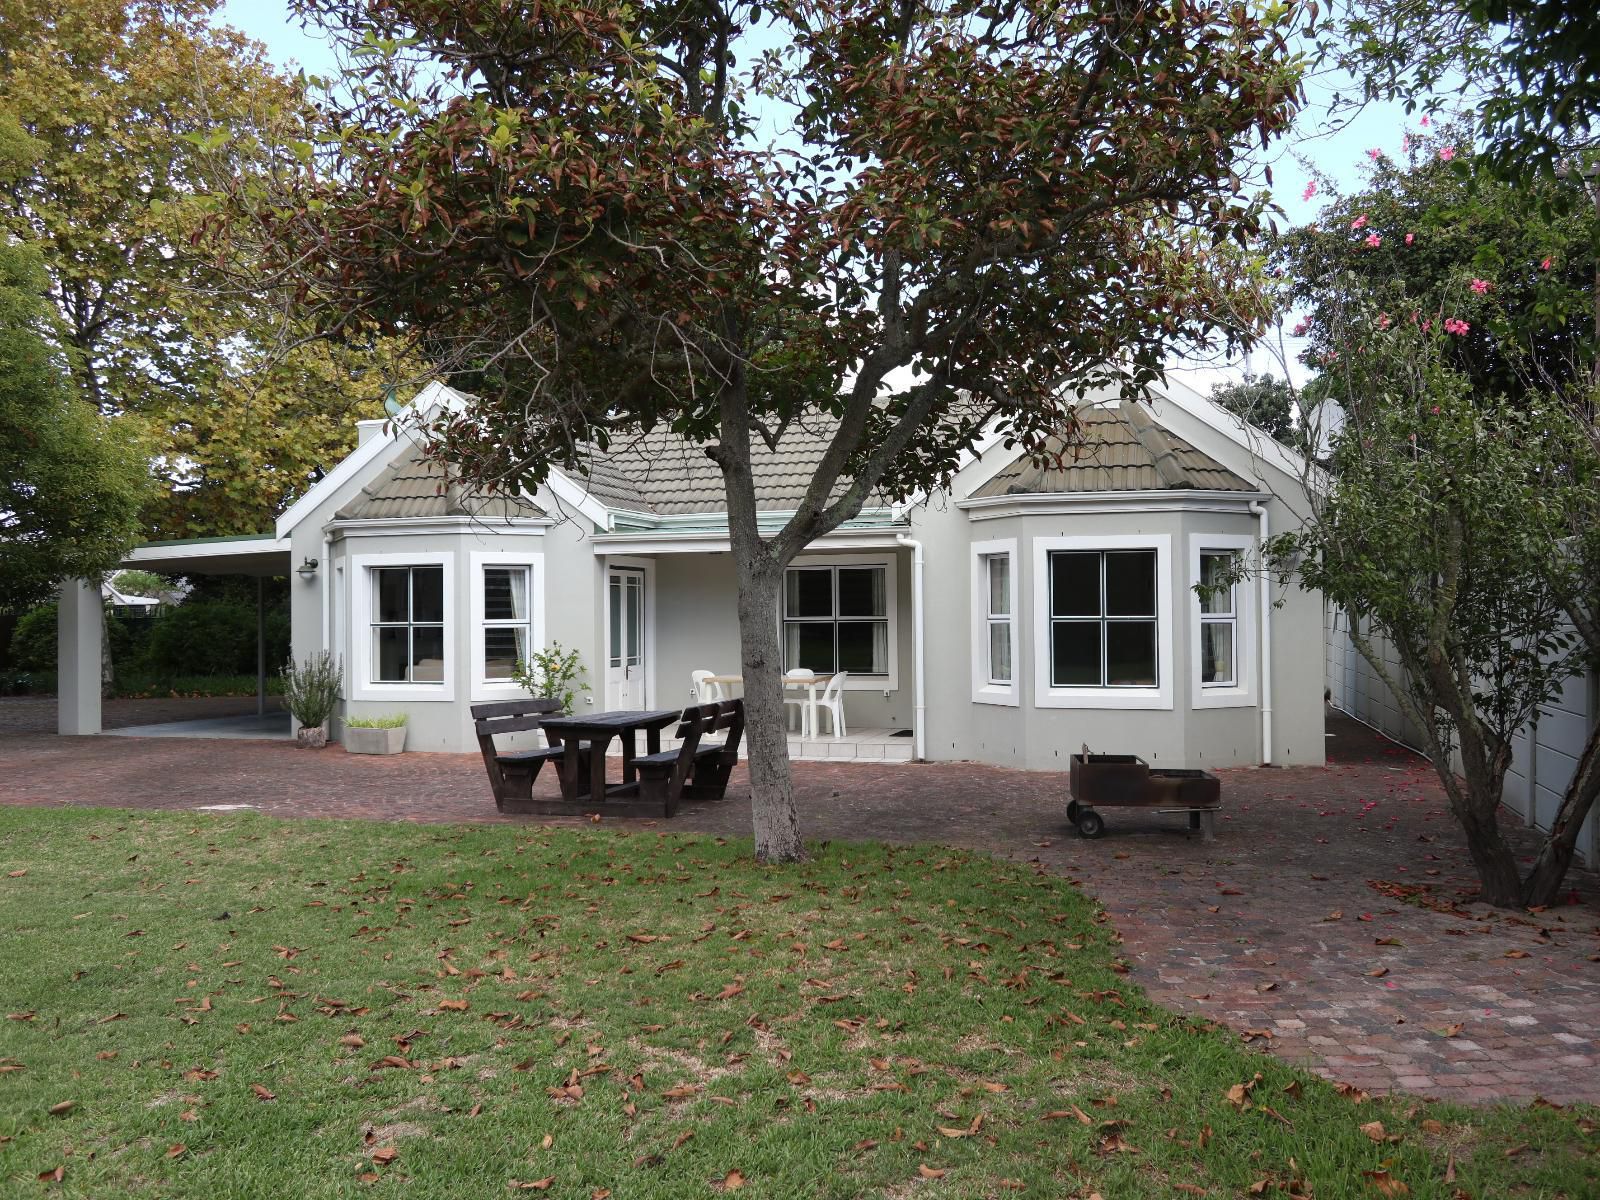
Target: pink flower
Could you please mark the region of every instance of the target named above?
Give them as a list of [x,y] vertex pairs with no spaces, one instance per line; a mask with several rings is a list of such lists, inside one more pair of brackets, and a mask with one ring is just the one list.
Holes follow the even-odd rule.
[[1302,196],[1303,201],[1309,201],[1316,193],[1317,189],[1317,185],[1315,181],[1311,181],[1307,183]]
[[1433,324],[1431,318],[1423,321],[1421,327],[1424,333],[1430,332]]
[[1392,320],[1388,313],[1380,313],[1378,325],[1381,330],[1386,330],[1390,328],[1392,324]]
[[1436,405],[1431,407],[1430,411],[1434,415],[1440,414],[1441,410],[1439,406]]
[[1371,248],[1378,248],[1382,241],[1381,237],[1378,233],[1374,232],[1369,234],[1365,241],[1365,245]]
[[1444,330],[1450,334],[1463,335],[1470,331],[1470,323],[1458,318],[1446,318],[1443,323]]
[[1423,128],[1427,128],[1431,122],[1430,117],[1426,115],[1422,118],[1420,123]]
[[1549,256],[1542,260],[1540,267],[1541,271],[1546,271],[1550,270],[1552,264],[1552,260]]
[[1450,146],[1440,148],[1439,155],[1440,160],[1447,162],[1452,161],[1455,156],[1456,152],[1455,148]]
[[1407,233],[1405,236],[1405,243],[1408,247],[1413,244],[1415,239],[1414,233]]
[[1350,228],[1352,231],[1361,229],[1368,224],[1368,216],[1364,213],[1356,217],[1351,223]]
[[1293,328],[1292,335],[1296,337],[1304,336],[1308,332],[1310,325],[1309,318],[1302,318]]
[[1485,294],[1490,290],[1492,285],[1488,281],[1474,277],[1471,282],[1470,287],[1473,292],[1479,294]]
[[1366,151],[1371,161],[1376,161],[1380,158],[1382,153],[1380,149],[1376,148],[1370,148]]
[[1409,134],[1404,134],[1402,140],[1402,150],[1409,150],[1412,140]]

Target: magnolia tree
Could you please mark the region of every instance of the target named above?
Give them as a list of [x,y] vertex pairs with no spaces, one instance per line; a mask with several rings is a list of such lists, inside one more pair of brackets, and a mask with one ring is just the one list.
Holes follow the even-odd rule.
[[[775,609],[785,566],[799,550],[855,515],[873,491],[902,496],[949,479],[963,451],[991,421],[1025,447],[1070,426],[1070,398],[1108,383],[1141,392],[1173,349],[1217,341],[1258,318],[1239,285],[1251,266],[1226,248],[1257,236],[1267,202],[1252,191],[1250,156],[1289,123],[1298,99],[1298,62],[1286,45],[1297,8],[1191,0],[1066,0],[1051,5],[988,0],[821,0],[817,2],[550,0],[300,0],[353,56],[327,115],[336,137],[294,147],[235,197],[276,252],[275,265],[328,336],[404,335],[475,399],[430,423],[429,443],[479,488],[531,488],[554,466],[582,471],[587,453],[658,426],[698,444],[722,468],[737,576],[757,855],[787,861],[803,853],[786,755]],[[773,532],[759,529],[750,451],[802,423],[825,430],[828,445],[796,510]]]
[[[1325,203],[1317,224],[1288,234],[1282,253],[1296,298],[1311,308],[1299,331],[1311,340],[1306,362],[1317,370],[1307,390],[1341,405],[1347,422],[1336,439],[1325,486],[1311,489],[1317,512],[1301,533],[1278,543],[1279,559],[1347,611],[1354,643],[1418,730],[1464,831],[1488,901],[1505,906],[1548,904],[1557,896],[1585,819],[1600,794],[1600,730],[1592,730],[1531,868],[1524,875],[1497,821],[1514,738],[1567,679],[1600,662],[1600,465],[1594,419],[1596,217],[1590,207],[1558,193],[1582,189],[1581,176],[1513,188],[1478,170],[1459,130],[1421,131],[1393,156],[1374,150],[1366,189]],[[1389,672],[1380,639],[1393,648],[1402,670]]]

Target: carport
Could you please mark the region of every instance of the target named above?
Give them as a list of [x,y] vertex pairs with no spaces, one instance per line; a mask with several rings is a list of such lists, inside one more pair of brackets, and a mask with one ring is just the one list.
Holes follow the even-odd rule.
[[[257,728],[264,728],[267,721],[266,684],[264,579],[289,575],[291,560],[289,542],[270,533],[223,538],[206,538],[146,543],[132,551],[120,566],[184,575],[243,575],[257,578]],[[102,733],[102,663],[104,630],[100,582],[78,579],[63,584],[59,605],[58,732],[69,736]],[[187,722],[195,728],[181,731],[170,727],[126,730],[121,732],[170,736],[183,731],[189,736],[253,736],[218,721]]]

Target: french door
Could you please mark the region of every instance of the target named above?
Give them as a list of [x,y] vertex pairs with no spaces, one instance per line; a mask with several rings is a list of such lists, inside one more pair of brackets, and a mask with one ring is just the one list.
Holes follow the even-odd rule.
[[643,710],[647,705],[647,679],[649,648],[646,643],[646,573],[642,568],[612,567],[608,571],[607,603],[608,635],[606,677],[606,708],[613,710]]

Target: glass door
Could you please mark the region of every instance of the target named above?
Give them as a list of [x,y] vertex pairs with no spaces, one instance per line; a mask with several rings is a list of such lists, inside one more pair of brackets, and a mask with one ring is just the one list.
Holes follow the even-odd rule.
[[608,570],[608,628],[606,690],[606,707],[613,710],[642,709],[646,707],[647,648],[645,638],[645,571],[639,568],[613,567]]

